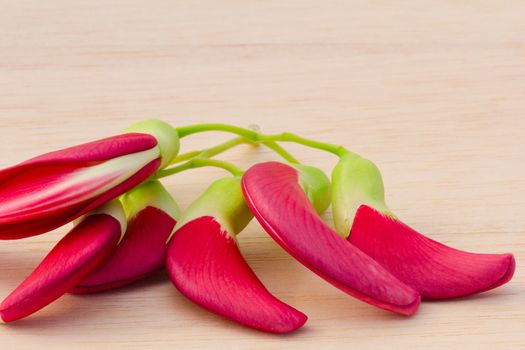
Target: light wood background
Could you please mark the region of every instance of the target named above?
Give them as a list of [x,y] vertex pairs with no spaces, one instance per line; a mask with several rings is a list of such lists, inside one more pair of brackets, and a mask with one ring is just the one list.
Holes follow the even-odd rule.
[[[43,152],[115,134],[137,119],[158,117],[177,125],[215,121],[260,126],[265,132],[289,131],[344,145],[376,161],[384,174],[389,206],[408,223],[437,240],[459,248],[480,252],[514,252],[518,266],[513,280],[501,289],[463,300],[423,303],[415,317],[401,318],[355,300],[319,279],[282,251],[254,221],[239,238],[244,255],[271,292],[309,315],[307,326],[291,336],[268,335],[242,327],[200,309],[179,294],[162,273],[132,287],[94,296],[65,296],[29,319],[0,327],[1,349],[143,348],[300,349],[418,349],[517,349],[525,346],[525,278],[521,264],[525,256],[525,1],[285,1],[109,1],[105,2],[0,0],[0,164],[2,168]],[[20,241],[0,241],[0,298],[6,296],[32,269],[67,229]],[[165,182],[183,208],[210,182],[223,174],[219,170],[203,169],[182,174]],[[243,166],[276,157],[266,150],[242,146],[222,157]],[[330,155],[293,146],[289,148],[302,160],[330,171],[336,160]],[[228,135],[215,133],[184,139],[184,151],[226,140]]]

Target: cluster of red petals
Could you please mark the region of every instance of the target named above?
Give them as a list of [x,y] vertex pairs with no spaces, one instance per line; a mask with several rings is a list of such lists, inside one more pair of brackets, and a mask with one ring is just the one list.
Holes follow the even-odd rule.
[[160,209],[148,206],[140,211],[132,218],[128,222],[126,233],[113,254],[104,266],[79,283],[69,292],[79,294],[99,292],[124,286],[141,279],[163,268],[166,254],[167,246],[166,242],[176,223],[175,219]]
[[[40,234],[61,226],[97,208],[137,186],[156,172],[160,164],[160,152],[157,146],[157,139],[149,134],[128,133],[45,154],[9,168],[0,171],[0,239],[17,239]],[[106,213],[87,214],[50,252],[36,268],[0,305],[0,317],[6,322],[17,320],[32,314],[67,292],[90,292],[103,290],[130,283],[163,267],[166,248],[166,240],[175,224],[175,220],[160,210],[147,207],[130,220],[125,237],[119,244],[123,232],[120,220]]]
[[[18,239],[46,232],[61,226],[87,213],[57,244],[34,270],[0,305],[0,316],[6,323],[25,317],[41,309],[65,293],[90,293],[103,291],[132,283],[166,266],[169,277],[178,290],[195,303],[215,313],[249,327],[268,332],[285,333],[298,329],[306,322],[307,316],[274,296],[267,290],[243,258],[233,233],[228,231],[212,213],[193,219],[179,228],[167,243],[176,223],[174,218],[159,208],[147,206],[128,219],[126,232],[118,219],[106,213],[88,213],[103,204],[127,192],[147,179],[157,171],[161,161],[156,138],[147,134],[129,133],[46,154],[0,171],[0,239]],[[493,289],[509,281],[514,273],[515,263],[512,254],[476,254],[457,250],[427,238],[396,219],[389,217],[366,205],[358,209],[348,239],[341,237],[320,218],[301,185],[298,170],[288,165],[275,161],[253,165],[242,177],[242,191],[247,205],[255,217],[272,238],[291,255],[319,276],[350,295],[374,306],[404,315],[416,313],[422,299],[440,299],[461,297]]]
[[421,299],[440,299],[461,297],[493,289],[509,281],[514,274],[515,260],[511,254],[478,254],[461,251],[441,244],[420,234],[398,220],[385,215],[366,205],[362,205],[357,212],[348,240],[344,240],[320,219],[299,184],[298,173],[293,167],[278,162],[268,162],[255,165],[244,174],[242,183],[246,200],[255,216],[271,237],[300,262],[332,284],[346,292],[370,304],[409,316],[417,310]]
[[135,155],[157,147],[157,140],[149,134],[128,133],[45,154],[9,168],[0,171],[0,202],[2,206],[0,213],[0,239],[18,239],[47,232],[63,225],[115,198],[136,186],[155,173],[160,164],[160,158],[146,159],[143,164],[130,162],[129,166],[123,166],[119,168],[109,168],[99,172],[88,172],[96,167],[119,157]]
[[378,263],[339,235],[323,222],[315,210],[299,183],[297,170],[285,164],[274,162],[255,164],[243,175],[242,184],[245,197],[250,208],[260,223],[272,238],[290,254],[314,272],[335,286],[355,297],[370,304],[405,315],[413,314],[419,306],[420,296],[416,291],[399,280]]

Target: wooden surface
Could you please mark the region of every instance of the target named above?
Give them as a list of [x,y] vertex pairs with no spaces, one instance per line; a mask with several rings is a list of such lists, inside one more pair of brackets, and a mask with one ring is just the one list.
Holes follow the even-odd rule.
[[[240,1],[129,1],[93,2],[1,0],[0,19],[0,166],[4,167],[43,152],[115,134],[134,121],[148,117],[162,118],[177,125],[216,120],[241,125],[258,124],[265,132],[289,131],[344,145],[374,160],[383,171],[389,206],[406,222],[433,238],[456,247],[479,252],[514,252],[518,263],[514,279],[501,289],[463,300],[423,303],[415,317],[401,318],[357,301],[319,279],[282,251],[254,221],[239,238],[243,253],[265,285],[276,295],[309,315],[307,326],[291,336],[274,336],[247,329],[199,309],[180,295],[162,273],[132,287],[100,295],[64,297],[32,317],[12,325],[0,325],[0,341],[3,349],[141,348],[170,349],[208,348],[299,349],[418,349],[517,349],[525,346],[525,278],[521,264],[525,256],[525,3],[521,1],[414,1],[401,4],[388,1],[324,1]],[[67,228],[25,240],[0,242],[0,297],[4,297],[29,273]],[[165,182],[183,208],[211,181],[224,174],[218,170],[202,169],[182,174]],[[242,166],[275,157],[266,150],[243,146],[222,156]],[[302,160],[330,171],[336,160],[330,155],[293,146],[289,148]],[[230,136],[214,133],[185,139],[184,151],[226,140]]]

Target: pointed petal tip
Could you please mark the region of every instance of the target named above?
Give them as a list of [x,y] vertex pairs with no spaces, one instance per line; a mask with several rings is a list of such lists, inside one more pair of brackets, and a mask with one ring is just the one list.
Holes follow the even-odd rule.
[[294,309],[294,312],[291,313],[288,322],[278,325],[272,329],[261,328],[260,330],[272,333],[281,334],[286,334],[291,333],[297,330],[303,326],[307,322],[308,318],[305,314],[298,310]]
[[62,238],[28,277],[0,303],[0,316],[5,322],[9,322],[24,318],[40,310],[64,294],[87,276],[95,271],[109,258],[116,246],[120,237],[120,224],[117,219],[105,214],[95,214],[84,219]]
[[413,292],[415,292],[413,296],[413,302],[405,305],[399,305],[397,309],[398,310],[392,310],[404,316],[411,316],[415,314],[419,308],[419,307],[421,303],[421,295],[415,291]]
[[6,305],[6,297],[0,305],[0,325],[1,323],[5,324],[13,322],[19,319],[21,318],[19,316],[18,318],[12,310],[12,308],[10,305]]
[[516,266],[514,255],[510,253],[504,254],[498,254],[500,262],[501,267],[500,271],[502,271],[501,277],[495,280],[493,284],[482,290],[480,292],[488,291],[496,288],[503,285],[510,281],[513,277],[515,270],[515,264]]
[[1,304],[0,302],[0,324],[4,324],[9,322],[9,319],[7,314],[6,316],[6,312],[4,304],[5,298],[4,301],[3,300]]
[[399,279],[421,293],[423,300],[431,300],[464,297],[496,288],[510,281],[515,271],[515,260],[512,254],[480,254],[463,251],[447,246],[424,236],[398,220],[387,216],[368,206],[362,205],[358,209],[348,240],[377,261]]
[[212,312],[246,326],[266,332],[277,333],[289,333],[299,328],[306,322],[307,316],[273,296],[263,285],[241,255],[234,238],[222,229],[220,225],[213,217],[206,216],[192,220],[177,230],[168,245],[166,264],[169,277],[175,286],[181,293],[200,306]]
[[[392,281],[387,281],[390,285],[385,292],[386,295],[381,295],[381,298],[372,296],[348,287],[335,280],[332,280],[321,274],[313,271],[328,282],[355,298],[378,308],[404,316],[410,316],[416,313],[421,303],[422,299],[421,295],[411,287],[392,277],[397,283],[391,286]],[[388,295],[389,291],[393,291],[392,295]]]

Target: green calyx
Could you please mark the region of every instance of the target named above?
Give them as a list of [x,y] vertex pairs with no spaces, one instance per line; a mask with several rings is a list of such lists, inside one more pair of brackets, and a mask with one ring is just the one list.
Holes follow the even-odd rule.
[[222,178],[212,183],[182,214],[180,219],[174,229],[174,232],[189,222],[195,219],[206,216],[211,216],[220,224],[222,229],[228,232],[233,237],[243,229],[253,217],[253,215],[247,206],[244,199],[241,186],[241,176],[230,177]]
[[169,124],[163,121],[155,119],[150,119],[137,122],[128,127],[124,132],[129,132],[146,133],[154,136],[157,140],[161,158],[161,162],[160,169],[164,168],[169,165],[178,153],[180,145],[179,136],[176,129]]
[[125,211],[121,202],[117,199],[114,199],[93,210],[76,219],[73,221],[74,225],[77,225],[86,218],[92,215],[103,214],[109,215],[116,219],[119,223],[121,228],[121,235],[125,235],[124,234],[127,228],[127,221]]
[[[149,133],[157,138],[162,159],[160,171],[153,177],[157,179],[172,175],[191,169],[207,166],[219,167],[231,172],[234,177],[216,181],[184,212],[175,229],[179,228],[188,222],[202,216],[213,216],[230,234],[235,235],[248,223],[252,216],[244,201],[240,185],[242,170],[230,163],[210,158],[242,143],[264,144],[282,157],[299,172],[299,182],[317,212],[322,213],[332,204],[336,230],[345,238],[349,235],[358,207],[365,204],[387,215],[394,217],[385,203],[382,177],[377,167],[370,161],[357,155],[338,145],[317,141],[286,132],[272,135],[263,134],[256,130],[224,124],[206,124],[192,125],[175,128],[159,120],[146,120],[133,125],[126,131]],[[320,169],[302,164],[276,142],[292,142],[331,153],[341,158],[332,173],[332,186],[329,179]],[[190,152],[176,158],[179,147],[179,139],[194,134],[208,131],[222,131],[235,134],[239,137],[206,150]],[[185,162],[167,169],[163,168],[180,162]]]
[[[193,219],[203,216],[214,216],[230,234],[235,235],[248,223],[252,216],[245,204],[240,185],[241,169],[230,163],[210,158],[242,143],[264,144],[282,157],[299,172],[299,182],[318,214],[324,212],[332,202],[336,230],[344,237],[348,236],[352,227],[355,215],[359,207],[365,204],[387,215],[394,217],[385,203],[382,177],[377,167],[370,161],[338,145],[317,141],[286,132],[272,135],[262,134],[258,130],[243,128],[226,124],[200,124],[174,128],[160,120],[146,120],[133,125],[126,131],[151,133],[158,139],[162,159],[161,170],[153,177],[157,179],[173,175],[191,169],[207,166],[219,167],[228,171],[235,177],[219,180],[211,185],[206,192],[193,203],[178,222],[176,229]],[[302,164],[276,142],[291,142],[332,153],[340,158],[332,173],[332,186],[329,179],[320,169]],[[179,147],[179,139],[194,134],[208,131],[221,131],[235,134],[239,137],[205,150],[190,152],[176,157]],[[180,164],[164,170],[169,164]]]
[[180,210],[174,199],[162,185],[158,180],[150,180],[138,186],[121,196],[120,199],[124,208],[126,215],[129,219],[133,218],[140,211],[147,207],[153,207],[161,210],[177,221],[180,216]]
[[320,214],[324,212],[329,207],[331,198],[331,191],[330,180],[322,170],[318,168],[301,164],[292,164],[292,166],[298,170],[299,174],[299,181],[301,186],[316,210]]
[[361,205],[367,205],[379,211],[388,216],[395,217],[390,211],[385,203],[384,192],[384,186],[381,174],[379,170],[375,164],[369,160],[352,153],[348,153],[340,157],[339,161],[332,171],[332,205],[334,221],[337,232],[346,238],[350,233],[356,212]]

